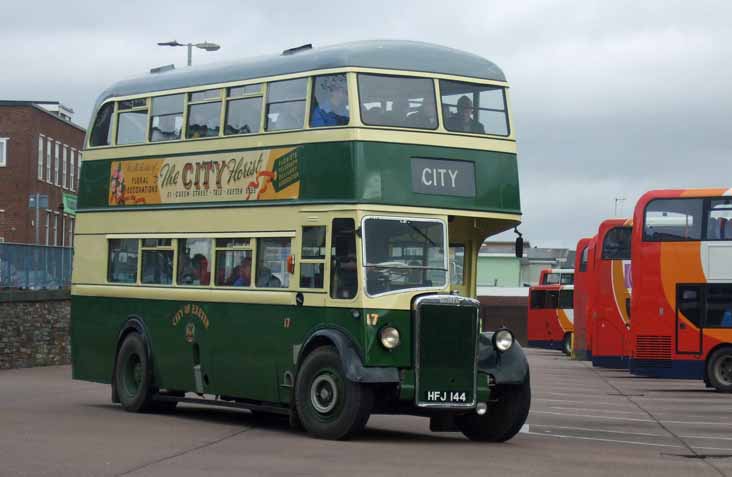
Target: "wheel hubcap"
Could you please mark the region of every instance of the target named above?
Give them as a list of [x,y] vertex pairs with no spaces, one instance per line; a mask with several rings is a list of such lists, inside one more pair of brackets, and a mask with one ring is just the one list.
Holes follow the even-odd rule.
[[128,358],[124,382],[127,393],[133,396],[137,394],[143,380],[144,375],[144,371],[142,363],[138,355],[134,354]]
[[319,413],[326,414],[332,411],[335,407],[338,401],[338,389],[334,378],[328,374],[324,374],[314,378],[310,391],[311,403],[314,409]]
[[732,385],[732,355],[728,355],[721,358],[718,362],[716,371],[717,379],[726,385]]

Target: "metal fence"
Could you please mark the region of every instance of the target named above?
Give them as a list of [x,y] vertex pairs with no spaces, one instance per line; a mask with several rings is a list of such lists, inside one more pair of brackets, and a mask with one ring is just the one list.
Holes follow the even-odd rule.
[[71,277],[73,249],[66,247],[57,247],[34,245],[0,243],[0,289],[8,289],[6,288],[32,290],[69,288],[71,284]]

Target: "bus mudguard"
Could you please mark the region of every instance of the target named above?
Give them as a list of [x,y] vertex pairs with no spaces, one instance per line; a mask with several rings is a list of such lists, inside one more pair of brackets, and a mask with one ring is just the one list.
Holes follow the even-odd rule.
[[341,359],[346,377],[353,382],[366,383],[399,383],[399,373],[397,368],[389,367],[365,367],[359,353],[352,340],[342,331],[335,329],[320,329],[311,334],[299,349],[297,362],[298,368],[306,355],[321,343],[333,344],[336,348]]
[[500,352],[496,350],[492,342],[493,332],[485,332],[480,334],[479,344],[478,371],[484,373],[489,374],[494,377],[496,385],[509,384],[523,384],[528,377],[529,367],[525,353],[517,341],[505,352]]

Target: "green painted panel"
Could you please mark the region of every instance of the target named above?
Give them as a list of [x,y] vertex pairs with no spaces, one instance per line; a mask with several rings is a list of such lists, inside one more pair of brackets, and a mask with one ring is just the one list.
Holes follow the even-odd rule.
[[[335,142],[301,145],[298,154],[301,178],[299,200],[232,202],[218,202],[214,206],[233,204],[244,206],[320,202],[351,202],[463,209],[511,213],[520,213],[520,204],[517,163],[515,154],[442,147],[370,142]],[[416,193],[412,181],[412,158],[467,161],[475,163],[475,197],[461,197],[448,195]],[[79,208],[108,208],[111,160],[87,161],[81,169]],[[206,206],[206,204],[177,204],[152,207],[179,207]],[[118,211],[137,206],[115,206]]]
[[516,287],[520,286],[520,261],[517,257],[489,256],[478,256],[478,263],[477,282],[479,286]]
[[[316,330],[322,328],[337,328],[352,339],[363,353],[366,366],[410,367],[411,363],[411,326],[408,312],[384,310],[359,310],[359,318],[355,319],[351,309],[263,305],[252,304],[194,303],[159,300],[116,299],[73,296],[72,301],[72,350],[74,378],[106,383],[110,382],[118,338],[121,328],[130,316],[138,316],[144,322],[153,350],[157,384],[163,388],[194,391],[193,365],[199,363],[207,380],[205,393],[230,395],[265,401],[287,401],[287,395],[280,390],[284,371],[294,371],[294,350]],[[399,327],[403,344],[390,353],[377,342],[376,330],[385,323]],[[379,313],[378,327],[369,326],[365,318],[367,313]]]

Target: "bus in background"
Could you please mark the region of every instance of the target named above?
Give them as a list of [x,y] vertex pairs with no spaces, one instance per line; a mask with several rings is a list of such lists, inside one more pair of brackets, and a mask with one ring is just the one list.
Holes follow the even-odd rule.
[[592,362],[594,366],[614,368],[627,368],[630,354],[630,306],[632,285],[631,276],[631,243],[632,221],[624,219],[608,219],[601,223],[598,230],[594,273],[596,286],[589,308],[592,315]]
[[575,260],[574,291],[574,302],[573,306],[574,322],[573,349],[573,358],[579,360],[591,360],[591,353],[589,347],[590,342],[587,338],[588,334],[587,323],[587,316],[592,286],[592,272],[594,264],[591,252],[594,238],[583,238],[578,241],[576,249]]
[[574,277],[575,269],[545,269],[540,272],[539,285],[574,285]]
[[672,378],[699,378],[719,391],[732,392],[732,189],[695,189],[691,190],[658,190],[648,192],[641,197],[635,207],[632,249],[634,293],[632,303],[633,324],[631,332],[634,343],[631,371],[635,374]]
[[528,342],[529,346],[551,349],[558,349],[568,355],[572,353],[572,335],[574,331],[573,300],[573,285],[538,285],[529,288],[528,333]]
[[291,423],[320,438],[343,439],[362,431],[371,413],[411,414],[430,418],[433,431],[460,431],[475,441],[505,441],[519,432],[529,413],[531,394],[528,361],[509,330],[481,333],[476,284],[478,250],[486,237],[516,227],[521,220],[515,134],[510,122],[508,87],[503,71],[488,60],[450,48],[410,41],[363,41],[315,49],[304,47],[231,63],[183,69],[118,82],[101,95],[94,109],[81,175],[71,314],[73,378],[111,384],[112,399],[130,412],[170,411],[180,402],[247,408],[256,412],[288,415]]

